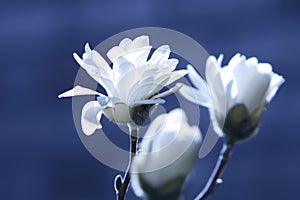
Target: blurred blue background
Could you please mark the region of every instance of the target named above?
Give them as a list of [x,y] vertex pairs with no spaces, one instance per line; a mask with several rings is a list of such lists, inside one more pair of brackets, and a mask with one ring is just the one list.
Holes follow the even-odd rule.
[[[300,71],[299,49],[300,45],[300,3],[296,0],[258,0],[246,1],[242,0],[168,1],[151,0],[103,1],[88,0],[82,1],[1,1],[0,8],[0,93],[1,116],[0,125],[0,200],[84,200],[114,199],[113,179],[119,172],[105,166],[90,155],[81,142],[77,134],[72,116],[71,99],[59,100],[56,95],[72,87],[78,68],[72,57],[72,51],[82,53],[85,42],[89,41],[92,47],[109,37],[122,31],[133,28],[150,26],[170,28],[188,35],[203,45],[210,54],[225,53],[225,64],[235,53],[240,52],[250,56],[257,56],[260,61],[271,62],[275,71],[283,75],[287,80],[268,108],[263,118],[260,132],[255,138],[237,146],[226,169],[224,176],[225,183],[214,195],[211,199],[298,199],[299,194],[300,164],[299,156],[300,144],[299,123],[300,99],[298,78]],[[185,196],[187,200],[192,199],[202,188],[215,162],[220,145],[206,158],[198,161],[187,186]],[[127,199],[137,199],[130,188]]]

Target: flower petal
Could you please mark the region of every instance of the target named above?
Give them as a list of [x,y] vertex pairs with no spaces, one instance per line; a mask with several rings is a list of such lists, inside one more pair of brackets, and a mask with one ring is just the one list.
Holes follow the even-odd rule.
[[266,101],[269,102],[270,102],[276,93],[279,88],[285,81],[285,79],[281,76],[275,73],[273,73],[271,77],[271,81],[270,85],[266,94]]
[[171,51],[169,46],[168,45],[165,45],[161,46],[157,49],[156,49],[152,55],[150,60],[149,61],[150,64],[159,64],[165,62],[167,59],[168,61],[169,56]]
[[101,129],[102,127],[102,126],[99,121],[100,121],[102,113],[102,108],[97,101],[90,101],[85,104],[82,109],[81,120],[81,126],[84,133],[85,134],[88,136],[93,134],[94,133],[96,129]]
[[183,84],[182,83],[178,83],[173,87],[164,92],[158,94],[150,98],[152,99],[163,98],[170,95],[175,93],[182,88]]
[[209,95],[201,90],[200,89],[196,89],[187,85],[183,84],[182,88],[179,91],[180,94],[188,100],[196,104],[201,105],[205,107],[210,107],[210,103],[211,99]]
[[188,70],[175,70],[177,71],[173,71],[169,76],[170,77],[166,84],[164,85],[166,86],[174,82],[187,74],[188,74]]
[[146,105],[157,104],[161,104],[165,103],[165,100],[161,99],[148,99],[150,100],[146,100],[136,101],[129,105],[131,107],[133,107],[139,105]]
[[88,88],[86,88],[79,86],[75,86],[74,88],[63,93],[57,96],[59,97],[57,98],[70,97],[84,95],[91,95],[106,96],[102,94]]
[[251,65],[255,62],[249,62],[247,63],[245,59],[241,58],[240,61],[235,63],[236,65],[232,67],[232,73],[236,82],[237,86],[238,94],[238,101],[241,103],[245,103],[250,113],[251,113],[263,102],[271,80],[270,77],[271,69],[272,69],[270,65],[266,63],[261,63],[257,65]]
[[143,35],[141,36],[140,36],[134,39],[131,45],[131,49],[143,48],[144,47],[149,46],[149,36]]
[[206,65],[206,77],[211,98],[211,104],[214,108],[212,109],[215,110],[219,113],[220,113],[224,116],[225,116],[226,110],[226,99],[225,90],[221,79],[220,72],[221,69],[219,63],[214,56],[210,56],[207,60]]

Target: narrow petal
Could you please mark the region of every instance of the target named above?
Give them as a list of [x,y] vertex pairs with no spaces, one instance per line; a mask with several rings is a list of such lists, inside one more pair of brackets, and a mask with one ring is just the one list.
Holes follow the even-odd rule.
[[85,104],[82,110],[81,119],[81,126],[84,133],[85,134],[88,136],[93,134],[94,133],[96,129],[101,129],[102,127],[99,121],[100,121],[102,113],[102,108],[97,101],[90,101]]
[[188,70],[175,70],[177,71],[173,71],[169,76],[169,79],[165,85],[166,86],[167,86],[172,83],[181,78],[187,74],[188,74]]
[[193,66],[188,64],[187,66],[188,74],[189,77],[194,86],[200,89],[204,89],[205,90],[208,92],[208,89],[206,83],[202,77],[197,73]]
[[197,89],[194,88],[187,85],[183,84],[182,88],[179,91],[180,94],[188,100],[196,104],[201,105],[205,107],[210,107],[211,99],[209,95],[201,90]]
[[266,101],[269,102],[270,102],[276,93],[279,88],[285,81],[285,79],[281,76],[275,73],[273,73],[271,77],[271,82],[266,95]]
[[146,100],[136,101],[131,104],[130,103],[130,107],[133,107],[139,105],[146,105],[157,104],[161,104],[165,103],[165,100],[161,99],[148,99],[150,100]]
[[84,95],[91,95],[106,96],[102,94],[88,88],[86,88],[79,86],[75,86],[74,88],[63,93],[57,96],[59,97],[57,98],[70,97]]
[[107,96],[101,96],[97,97],[97,100],[100,105],[100,106],[104,108],[105,107],[110,103],[112,98]]
[[165,61],[160,62],[160,65],[168,66],[173,70],[175,70],[176,67],[179,62],[179,60],[174,58],[170,59],[169,59]]
[[215,110],[223,115],[225,115],[226,111],[226,99],[225,90],[221,79],[220,72],[221,69],[215,57],[214,56],[210,56],[207,60],[206,65],[206,77],[210,94],[211,98],[211,105],[213,105],[213,110]]
[[[207,84],[204,80],[196,71],[191,65],[187,65],[187,68],[189,72],[188,75],[191,81],[196,88],[198,88],[198,92],[199,90],[200,92],[201,93],[197,94],[197,98],[199,102],[199,104],[206,107],[209,106],[211,99],[209,91]],[[192,93],[187,93],[192,91],[188,91],[188,88],[186,92],[187,92],[186,96],[187,95]],[[202,98],[204,100],[201,100]],[[200,97],[201,99],[199,99]]]
[[156,95],[151,98],[152,99],[164,98],[165,97],[175,93],[179,90],[180,90],[180,88],[184,85],[181,83],[177,83],[175,86],[162,93],[160,93]]
[[150,64],[160,64],[160,62],[164,62],[164,61],[168,60],[169,56],[171,51],[169,46],[168,45],[164,45],[162,46],[161,46],[157,49],[156,49],[151,57],[151,59],[149,61]]
[[87,73],[105,89],[108,94],[109,95],[110,95],[112,90],[113,90],[113,85],[110,80],[112,79],[112,71],[110,67],[102,57],[99,53],[93,50],[91,51],[89,46],[87,44],[86,46],[86,51],[83,55],[83,59],[81,59],[76,53],[72,53],[74,58],[82,68],[86,70]]

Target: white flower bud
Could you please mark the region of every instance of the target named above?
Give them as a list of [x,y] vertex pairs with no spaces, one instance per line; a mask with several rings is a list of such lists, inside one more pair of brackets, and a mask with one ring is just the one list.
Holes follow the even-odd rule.
[[269,103],[285,80],[283,77],[273,72],[271,64],[265,63],[258,63],[258,60],[254,57],[247,59],[244,55],[236,54],[230,61],[227,66],[221,67],[223,54],[217,59],[213,56],[208,57],[206,65],[206,74],[207,84],[199,75],[192,66],[188,66],[189,73],[189,77],[197,89],[184,85],[179,92],[190,101],[209,108],[210,114],[214,129],[220,136],[226,135],[231,140],[241,140],[249,137],[256,133],[262,115],[266,105]]
[[141,144],[141,151],[134,159],[132,163],[131,174],[132,172],[132,185],[136,194],[139,196],[145,196],[151,199],[178,199],[183,185],[187,176],[193,167],[194,162],[197,157],[200,146],[201,138],[201,134],[199,128],[196,126],[191,126],[188,124],[186,116],[183,110],[179,109],[175,109],[169,113],[158,116],[151,124],[145,135]]

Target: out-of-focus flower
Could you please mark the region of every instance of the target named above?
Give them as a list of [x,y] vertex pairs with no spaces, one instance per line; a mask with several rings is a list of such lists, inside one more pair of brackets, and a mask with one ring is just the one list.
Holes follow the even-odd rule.
[[189,77],[196,89],[185,85],[181,88],[180,93],[189,100],[195,103],[209,108],[211,118],[215,131],[221,136],[225,135],[234,140],[239,140],[247,138],[257,132],[257,128],[259,124],[262,114],[266,106],[274,96],[281,85],[284,83],[285,79],[272,71],[272,66],[267,63],[258,63],[258,59],[254,57],[247,59],[244,55],[236,54],[230,61],[228,65],[221,68],[221,64],[223,57],[221,54],[217,60],[214,56],[208,57],[206,65],[206,74],[207,84],[199,75],[192,66],[188,65]]
[[201,134],[198,127],[189,125],[185,114],[182,109],[175,109],[169,113],[158,116],[150,125],[141,143],[141,151],[137,154],[133,160],[131,169],[132,177],[132,186],[135,192],[139,196],[144,196],[150,199],[177,199],[180,195],[185,180],[192,168],[200,147],[201,138]]
[[64,97],[69,97],[81,95],[97,95],[97,101],[91,101],[86,103],[82,109],[81,124],[83,131],[86,135],[91,135],[97,129],[101,128],[100,120],[103,113],[111,120],[118,123],[130,123],[134,122],[137,125],[141,125],[147,117],[152,106],[156,104],[160,104],[165,102],[162,98],[175,92],[181,87],[180,83],[176,85],[168,91],[158,94],[161,89],[187,74],[187,70],[175,70],[178,63],[178,59],[169,59],[170,49],[168,45],[164,45],[155,50],[150,59],[148,59],[149,54],[152,47],[149,44],[149,36],[141,36],[132,40],[128,38],[123,39],[118,46],[114,47],[108,51],[107,55],[113,64],[112,69],[98,52],[90,49],[87,43],[85,47],[85,52],[81,59],[75,52],[73,55],[75,59],[83,69],[106,90],[107,95],[101,94],[96,91],[86,88],[80,86],[76,86],[72,89],[59,95],[59,98]]

